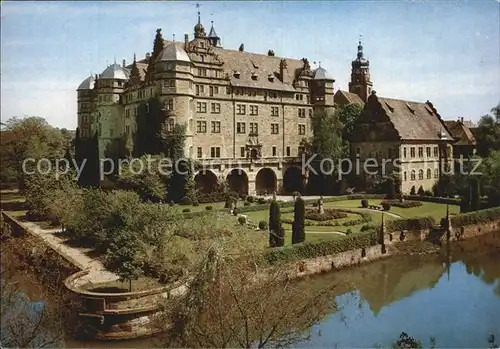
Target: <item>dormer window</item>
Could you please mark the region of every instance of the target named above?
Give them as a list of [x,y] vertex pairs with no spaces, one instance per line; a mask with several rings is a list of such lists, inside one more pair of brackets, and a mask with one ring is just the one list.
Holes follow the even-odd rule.
[[205,43],[204,42],[200,42],[200,48],[205,48]]
[[257,80],[257,76],[258,77],[256,73],[255,72],[251,74],[253,75],[251,76],[253,80]]
[[274,75],[273,74],[269,74],[268,76],[268,80],[271,82],[275,81],[274,80]]
[[386,102],[385,103],[386,105],[389,109],[391,113],[394,112],[394,108]]
[[240,72],[238,71],[234,71],[234,77],[236,78],[240,78]]

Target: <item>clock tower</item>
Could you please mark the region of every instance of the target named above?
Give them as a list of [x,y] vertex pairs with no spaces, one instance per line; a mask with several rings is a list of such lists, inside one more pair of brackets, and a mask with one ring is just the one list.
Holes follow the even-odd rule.
[[357,58],[352,61],[351,80],[349,83],[349,92],[357,94],[366,104],[367,100],[371,93],[373,84],[370,79],[369,62],[364,56],[363,52],[363,48],[360,37],[358,47]]

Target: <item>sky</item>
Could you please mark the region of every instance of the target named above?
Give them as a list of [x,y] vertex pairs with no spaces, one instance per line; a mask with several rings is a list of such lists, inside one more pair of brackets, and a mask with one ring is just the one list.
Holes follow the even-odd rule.
[[[212,20],[225,48],[236,49],[243,43],[246,51],[266,54],[270,48],[279,56],[299,59],[305,57],[325,68],[335,80],[335,89],[347,90],[350,77],[351,62],[356,56],[358,40],[361,34],[365,55],[369,59],[374,91],[380,96],[424,102],[430,100],[444,119],[464,118],[476,121],[500,102],[500,2],[496,0],[472,1],[339,1],[249,2],[232,1],[218,2],[200,1],[201,19],[208,33]],[[185,32],[192,38],[197,18],[196,2],[86,2],[41,2],[1,1],[1,117],[3,121],[14,116],[41,116],[54,126],[76,129],[76,87],[90,74],[100,74],[112,61],[132,63],[134,51],[139,58],[151,51],[156,29],[161,27],[164,38],[183,41]]]

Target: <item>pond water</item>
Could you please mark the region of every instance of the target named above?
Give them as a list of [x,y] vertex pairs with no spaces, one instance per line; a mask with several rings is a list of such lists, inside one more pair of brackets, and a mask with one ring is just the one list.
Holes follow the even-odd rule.
[[[500,343],[500,232],[495,235],[471,240],[453,246],[439,255],[415,256],[399,256],[357,267],[314,277],[302,282],[315,283],[329,282],[333,279],[345,282],[346,286],[339,289],[336,298],[340,310],[328,315],[318,324],[313,326],[310,340],[296,344],[296,347],[318,348],[347,347],[372,347],[378,344],[387,347],[397,340],[401,332],[406,332],[429,346],[430,337],[434,337],[438,347],[468,348],[473,347],[488,347],[488,337],[495,335],[496,343]],[[153,339],[146,339],[122,342],[85,342],[67,339],[66,347],[144,348],[160,345]]]

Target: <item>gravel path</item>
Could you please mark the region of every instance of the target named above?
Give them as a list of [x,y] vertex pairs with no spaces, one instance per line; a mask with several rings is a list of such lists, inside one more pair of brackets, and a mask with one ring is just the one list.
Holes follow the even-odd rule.
[[86,252],[92,251],[90,249],[78,248],[69,246],[66,241],[55,234],[61,231],[60,229],[43,229],[33,222],[19,222],[24,226],[31,231],[31,233],[38,235],[41,238],[48,244],[72,261],[79,268],[83,270],[90,269],[90,271],[86,276],[82,277],[78,280],[77,285],[80,286],[89,283],[95,284],[100,283],[114,281],[120,279],[117,275],[106,270],[101,262],[88,256]]

